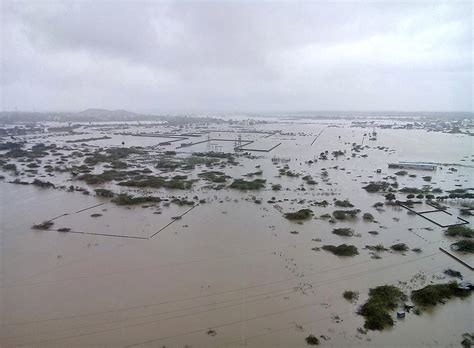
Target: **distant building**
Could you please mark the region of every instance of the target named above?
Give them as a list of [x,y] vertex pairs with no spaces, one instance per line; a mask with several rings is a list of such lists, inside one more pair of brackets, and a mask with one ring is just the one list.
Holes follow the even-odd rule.
[[432,171],[436,170],[437,166],[435,164],[422,162],[400,162],[396,163],[389,163],[388,166],[389,168],[398,169],[413,169],[428,170]]

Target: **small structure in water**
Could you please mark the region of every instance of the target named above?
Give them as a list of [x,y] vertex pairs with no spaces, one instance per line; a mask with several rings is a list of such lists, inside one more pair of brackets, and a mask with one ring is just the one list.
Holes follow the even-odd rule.
[[180,147],[188,147],[193,145],[193,143],[191,142],[187,143],[182,143],[181,142]]
[[389,168],[398,169],[413,169],[428,170],[432,171],[436,170],[437,166],[436,165],[432,163],[422,162],[414,162],[400,161],[402,162],[394,163],[389,163],[388,166]]
[[458,284],[458,289],[465,290],[469,290],[474,289],[474,285],[470,282],[468,281],[463,281]]
[[271,160],[273,164],[274,163],[287,163],[291,161],[291,158],[287,157],[281,157],[273,156]]

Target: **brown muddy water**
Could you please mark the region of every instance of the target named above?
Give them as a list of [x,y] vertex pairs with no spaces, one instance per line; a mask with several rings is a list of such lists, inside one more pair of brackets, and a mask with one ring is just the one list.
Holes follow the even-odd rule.
[[[371,181],[378,181],[399,171],[387,167],[388,162],[409,161],[427,161],[441,164],[435,172],[409,170],[407,175],[397,176],[398,188],[428,185],[446,190],[473,188],[473,138],[465,135],[428,132],[424,130],[377,129],[377,140],[369,141],[366,135],[373,128],[353,128],[348,121],[302,122],[296,123],[275,123],[236,127],[217,125],[186,129],[199,136],[158,146],[169,139],[116,134],[124,131],[114,126],[84,127],[82,135],[26,135],[26,148],[38,143],[57,144],[67,163],[81,165],[83,158],[70,155],[75,151],[100,147],[143,146],[148,152],[146,158],[130,157],[125,160],[134,166],[150,168],[155,176],[162,172],[154,167],[158,154],[175,149],[179,159],[197,152],[216,151],[233,152],[234,142],[216,141],[180,148],[180,143],[195,142],[210,139],[254,140],[248,148],[267,149],[282,143],[270,152],[250,152],[255,157],[236,156],[237,165],[211,169],[224,172],[232,178],[267,179],[266,187],[260,190],[240,191],[226,187],[220,190],[211,189],[201,178],[188,190],[128,188],[113,181],[98,185],[88,185],[66,172],[45,173],[41,167],[36,174],[1,172],[6,177],[0,183],[0,346],[5,347],[27,346],[57,347],[307,347],[305,337],[311,334],[319,337],[321,346],[380,346],[384,347],[459,346],[463,334],[474,330],[472,297],[451,300],[419,315],[409,313],[388,330],[359,333],[365,321],[355,312],[367,299],[369,289],[384,284],[398,285],[407,294],[426,285],[453,280],[442,273],[447,267],[460,271],[466,280],[473,281],[473,272],[439,250],[458,240],[444,235],[444,229],[398,206],[371,207],[377,202],[386,202],[381,193],[369,193],[361,188]],[[117,192],[195,199],[195,207],[161,203],[117,206],[107,198],[95,197],[93,189],[105,187]],[[333,223],[319,217],[338,209],[333,202],[337,200],[348,200],[361,212],[357,218]],[[15,178],[30,182],[37,178],[59,185],[75,185],[89,190],[91,194],[8,183]],[[443,200],[452,216],[439,212],[432,216],[443,225],[457,221],[461,204],[470,200]],[[360,254],[354,257],[340,257],[318,248],[326,244],[343,244],[355,244]],[[395,243],[406,243],[410,250],[404,252],[384,251],[375,258],[364,246],[382,244],[388,248]],[[303,208],[312,209],[314,217],[300,224],[286,220],[282,214]],[[191,170],[178,169],[165,175],[185,174],[195,179],[207,167],[199,165]],[[185,133],[162,125],[149,125],[145,132]],[[51,219],[55,222],[52,230],[33,230],[32,225]],[[352,304],[341,296],[347,289],[359,291],[359,299]],[[350,227],[355,233],[350,237],[334,235],[332,229]],[[112,138],[81,143],[65,141],[105,135]],[[279,170],[286,165],[300,177],[279,176]],[[351,156],[352,142],[370,146]],[[307,164],[328,149],[328,159]],[[41,159],[41,165],[56,162],[50,153]],[[473,255],[456,254],[467,263],[474,264]],[[301,178],[310,174],[318,184],[309,185]],[[127,133],[142,132],[144,127],[128,126]],[[374,216],[374,221],[363,221],[362,214],[368,212]],[[330,153],[336,150],[346,151],[345,155],[334,158]],[[25,163],[12,158],[9,162],[26,169]],[[315,206],[314,201],[328,200],[328,207]],[[242,175],[260,170],[262,174],[249,178]],[[274,164],[271,159],[277,157],[290,162]],[[271,184],[281,184],[281,191],[271,190]],[[104,168],[98,164],[93,173],[100,173]],[[70,228],[72,232],[57,232],[61,227]],[[397,193],[397,199],[405,199],[405,194]],[[472,216],[461,216],[472,224]],[[423,176],[432,176],[430,183]]]

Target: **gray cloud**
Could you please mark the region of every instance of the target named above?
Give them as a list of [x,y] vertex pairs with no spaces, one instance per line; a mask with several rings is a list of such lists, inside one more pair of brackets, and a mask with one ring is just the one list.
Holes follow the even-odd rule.
[[401,3],[389,1],[373,2],[314,2],[310,3],[232,2],[188,2],[76,1],[20,2],[2,1],[1,15],[2,27],[2,106],[4,110],[77,110],[90,107],[123,108],[139,111],[258,111],[297,110],[457,110],[472,111],[473,58],[472,53],[472,2],[431,2]]

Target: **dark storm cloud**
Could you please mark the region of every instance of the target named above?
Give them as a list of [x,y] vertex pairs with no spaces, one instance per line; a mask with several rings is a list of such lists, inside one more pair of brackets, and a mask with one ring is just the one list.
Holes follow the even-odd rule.
[[2,1],[2,103],[4,109],[75,110],[89,107],[126,108],[134,110],[166,110],[199,111],[203,110],[248,111],[343,109],[371,110],[376,109],[407,110],[472,110],[472,5],[468,2],[419,2],[415,4],[391,2],[323,2],[301,3],[237,2],[181,2],[81,1],[17,2]]

